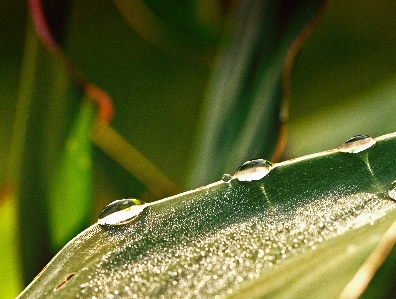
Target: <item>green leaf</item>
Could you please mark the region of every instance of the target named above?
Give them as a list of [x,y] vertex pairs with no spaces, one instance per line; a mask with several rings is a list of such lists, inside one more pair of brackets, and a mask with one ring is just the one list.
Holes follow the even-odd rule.
[[287,103],[283,103],[282,84],[282,72],[289,49],[301,32],[324,5],[325,1],[278,1],[267,3],[263,1],[239,1],[231,35],[225,42],[216,60],[207,92],[201,118],[201,126],[197,141],[196,151],[192,164],[191,176],[188,182],[190,188],[206,184],[221,177],[223,173],[229,172],[248,159],[256,157],[263,157],[270,159],[274,154],[276,145],[281,137],[281,127],[287,119]]
[[71,129],[70,135],[67,139],[60,165],[56,180],[53,186],[52,195],[49,201],[51,239],[55,248],[60,248],[78,232],[82,228],[87,225],[92,204],[92,150],[91,133],[96,114],[95,111],[94,103],[86,99],[82,104],[78,115]]
[[[16,115],[14,122],[14,133],[10,151],[8,179],[17,186],[16,198],[18,202],[19,238],[20,261],[22,266],[25,283],[29,282],[37,273],[54,255],[51,238],[50,217],[49,213],[50,205],[49,199],[53,190],[57,172],[62,155],[62,148],[69,125],[69,121],[74,115],[81,96],[70,82],[60,62],[49,54],[38,38],[32,24],[28,21],[26,32],[25,49],[21,74]],[[68,236],[69,239],[75,234],[76,230]],[[87,214],[75,217],[90,217]],[[63,245],[68,240],[63,240]]]
[[[183,298],[187,296],[220,297],[255,298],[267,297],[294,298],[334,298],[340,293],[387,229],[394,221],[396,213],[396,202],[389,197],[387,192],[395,178],[396,168],[396,133],[377,138],[374,145],[358,153],[345,152],[340,148],[274,164],[269,173],[258,181],[239,181],[237,173],[230,182],[221,181],[147,205],[134,220],[124,225],[93,225],[67,244],[20,296],[20,298],[58,298],[76,296],[80,298],[113,296],[131,298],[133,294],[138,296]],[[351,144],[361,149],[360,144]]]
[[[147,1],[163,23],[170,21],[172,31],[188,31],[185,42],[181,44],[169,42],[168,35],[160,35],[159,43],[149,44],[147,36],[129,26],[119,14],[127,11],[124,7],[140,1],[70,1],[70,9],[60,9],[67,20],[59,16],[59,10],[51,8],[53,1],[44,1],[48,18],[53,20],[50,27],[56,32],[65,27],[64,40],[58,37],[67,52],[86,77],[108,90],[115,98],[116,116],[113,125],[117,133],[152,161],[157,168],[164,172],[180,185],[186,181],[186,161],[193,148],[194,131],[208,65],[202,65],[202,53],[194,46],[208,43],[205,36],[194,42],[200,26],[195,19],[197,15],[185,10],[186,5],[156,3]],[[294,144],[289,144],[288,156],[293,157],[337,146],[340,140],[360,132],[377,136],[394,130],[394,101],[394,73],[395,31],[394,5],[393,1],[368,1],[363,4],[358,1],[340,1],[333,4],[331,12],[322,24],[320,34],[312,37],[309,50],[300,55],[300,72],[294,72],[293,97],[294,108],[292,114],[301,118],[290,135]],[[0,98],[0,133],[2,140],[0,151],[1,165],[11,164],[7,173],[0,167],[1,184],[8,179],[17,180],[22,167],[22,197],[19,216],[21,231],[17,246],[24,252],[21,259],[19,252],[5,247],[7,242],[0,242],[4,261],[17,261],[25,267],[25,283],[31,280],[51,256],[48,200],[63,152],[64,139],[79,104],[76,96],[72,113],[65,112],[60,104],[69,103],[70,97],[64,97],[65,79],[42,47],[36,48],[40,54],[24,61],[34,73],[29,75],[25,68],[18,76],[21,64],[20,56],[23,46],[21,42],[26,21],[26,2],[5,1],[0,2],[0,14],[3,25],[0,40],[5,41],[0,48],[1,63]],[[117,198],[132,197],[146,198],[144,187],[112,159],[95,148],[95,206],[97,215],[106,203]],[[12,227],[7,231],[13,211],[6,207],[10,202],[2,201],[0,224],[4,229],[5,240],[13,235]],[[16,77],[22,77],[20,94],[30,101],[24,103],[34,111],[15,108],[17,83]],[[211,6],[224,5],[224,1],[213,2],[206,0],[194,0],[187,3],[203,11],[207,8],[206,2],[211,2]],[[12,297],[5,288],[13,285],[2,279],[0,296]],[[336,267],[335,274],[328,278],[324,284],[342,277]],[[11,134],[15,109],[17,118],[11,143]],[[121,157],[135,166],[135,161],[128,154]],[[378,93],[364,94],[376,84]],[[150,23],[135,19],[145,30]],[[123,2],[125,6],[117,11],[115,2]],[[191,46],[192,50],[183,53],[184,45]],[[377,84],[389,76],[389,84]],[[235,170],[231,167],[215,176],[216,181],[223,172]],[[207,165],[213,169],[220,169],[224,166]],[[185,56],[196,58],[192,64]],[[175,52],[169,51],[168,45],[174,46]],[[134,14],[147,20],[139,11]],[[35,48],[26,46],[27,53]],[[283,277],[292,271],[283,271]],[[7,278],[12,280],[11,271]],[[246,284],[242,289],[251,288]],[[155,179],[152,184],[159,184]],[[195,22],[197,26],[189,26]]]
[[[48,102],[43,100],[44,95],[47,95],[49,87],[53,85],[38,74],[51,73],[51,63],[54,61],[50,59],[41,45],[30,23],[27,24],[26,31],[25,44],[21,74],[18,94],[16,114],[14,122],[13,136],[10,153],[8,177],[17,187],[18,213],[18,218],[20,260],[24,282],[28,283],[47,262],[52,256],[48,239],[48,233],[46,207],[46,183],[50,180],[43,169],[48,165],[42,162],[47,160],[41,157],[49,154],[39,146],[44,144],[43,124],[51,114],[44,107]],[[46,64],[39,64],[40,59],[45,57]],[[52,130],[57,126],[51,124]]]

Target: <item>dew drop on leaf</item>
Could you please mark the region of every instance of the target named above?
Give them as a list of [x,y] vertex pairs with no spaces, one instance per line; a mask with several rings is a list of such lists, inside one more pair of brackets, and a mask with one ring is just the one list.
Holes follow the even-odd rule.
[[262,179],[265,176],[271,171],[273,163],[269,161],[262,159],[255,159],[246,162],[240,166],[235,174],[235,177],[240,181],[253,181]]
[[363,151],[369,148],[375,144],[376,140],[373,138],[367,135],[357,135],[349,139],[342,145],[337,149],[341,151],[349,153],[358,153]]
[[128,223],[137,218],[138,215],[143,211],[146,206],[143,202],[137,199],[123,199],[114,201],[105,207],[100,214],[99,218],[97,223],[101,225],[123,225]]
[[231,181],[232,177],[230,174],[225,174],[222,176],[222,180],[227,183]]
[[388,190],[388,195],[391,199],[396,200],[396,181],[393,181],[390,186]]

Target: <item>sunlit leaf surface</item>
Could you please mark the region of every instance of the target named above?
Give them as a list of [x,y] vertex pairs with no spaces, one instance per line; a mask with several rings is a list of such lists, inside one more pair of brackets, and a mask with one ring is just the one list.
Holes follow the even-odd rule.
[[[19,298],[68,298],[117,297],[132,298],[136,296],[180,298],[193,297],[235,296],[240,298],[265,296],[302,298],[312,293],[311,298],[333,298],[340,293],[394,219],[396,204],[387,192],[396,176],[396,133],[380,137],[375,140],[358,138],[356,143],[351,143],[336,149],[273,165],[268,174],[258,181],[238,181],[239,173],[227,182],[222,181],[147,205],[136,217],[122,225],[93,225],[79,235],[63,248],[47,267],[22,294]],[[318,284],[326,284],[325,292],[318,288]],[[120,221],[126,220],[121,212]]]

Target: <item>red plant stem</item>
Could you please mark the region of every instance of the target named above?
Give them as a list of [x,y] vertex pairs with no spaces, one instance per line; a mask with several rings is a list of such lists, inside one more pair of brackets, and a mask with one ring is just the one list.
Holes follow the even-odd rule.
[[112,119],[114,108],[113,110],[113,105],[111,97],[105,91],[94,84],[90,83],[86,83],[84,87],[85,94],[90,98],[94,99],[100,108],[99,110],[98,119],[99,120],[106,124]]
[[31,14],[34,24],[39,35],[43,42],[51,52],[55,52],[54,54],[61,51],[58,45],[54,39],[48,26],[44,12],[41,0],[28,0],[30,7]]
[[96,102],[99,107],[98,121],[99,121],[107,125],[113,117],[114,111],[112,100],[110,95],[102,89],[89,81],[79,72],[70,59],[66,56],[61,48],[55,40],[48,25],[41,0],[28,0],[32,19],[37,32],[42,41],[50,53],[61,61],[65,69],[74,82],[82,89],[87,96]]

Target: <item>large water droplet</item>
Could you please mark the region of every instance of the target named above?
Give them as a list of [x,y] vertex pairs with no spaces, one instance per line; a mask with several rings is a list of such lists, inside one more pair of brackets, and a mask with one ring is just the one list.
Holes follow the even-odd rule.
[[144,209],[146,206],[144,203],[137,199],[122,199],[114,201],[105,207],[100,214],[99,218],[97,223],[101,225],[123,225],[128,223],[135,219]]
[[227,173],[228,174],[223,174],[222,179],[223,181],[227,183],[231,181],[232,177],[231,175]]
[[358,153],[363,151],[369,148],[375,144],[376,140],[373,138],[369,136],[365,135],[357,135],[349,139],[342,145],[337,149],[341,151],[349,153]]
[[388,195],[391,199],[396,200],[396,181],[393,181],[390,186],[388,190]]
[[262,159],[254,159],[256,160],[251,160],[246,162],[240,166],[235,174],[236,178],[240,181],[253,181],[262,179],[265,176],[269,173],[272,168],[273,164],[269,161]]

